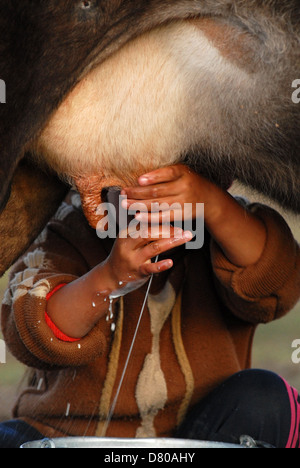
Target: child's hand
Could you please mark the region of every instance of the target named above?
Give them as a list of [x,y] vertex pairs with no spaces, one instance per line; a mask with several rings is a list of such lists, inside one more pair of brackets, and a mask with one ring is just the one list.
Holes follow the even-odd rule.
[[[193,219],[202,215],[204,203],[206,227],[214,239],[219,245],[229,260],[236,265],[243,267],[256,263],[262,254],[266,239],[266,228],[261,220],[242,206],[227,192],[182,164],[166,167],[141,176],[138,181],[139,186],[124,189],[121,194],[127,196],[127,200],[123,200],[123,207],[141,211],[135,216],[139,221],[160,223]],[[157,213],[155,213],[155,202],[157,206]],[[173,209],[177,203],[177,208]],[[200,207],[200,212],[196,211]]]
[[[125,188],[121,194],[127,196],[127,200],[123,200],[123,207],[128,209],[134,205],[134,211],[141,211],[135,216],[139,221],[160,223],[166,221],[174,221],[181,220],[184,212],[185,219],[194,219],[202,213],[198,210],[197,203],[205,203],[208,198],[211,183],[207,180],[184,165],[179,164],[173,166],[165,167],[144,175],[139,178],[139,186],[135,187]],[[155,213],[156,208],[160,211]]]
[[146,224],[142,226],[140,232],[132,229],[126,232],[126,237],[120,236],[117,239],[110,255],[106,263],[106,267],[110,276],[115,279],[116,284],[119,290],[129,283],[147,279],[150,275],[160,273],[173,267],[173,261],[170,259],[165,259],[152,264],[151,260],[157,256],[174,248],[184,244],[192,239],[192,234],[189,232],[185,232],[181,229],[170,226],[161,226],[151,227]]
[[[81,338],[87,334],[103,316],[107,315],[108,307],[107,297],[115,298],[139,288],[146,282],[150,275],[169,270],[173,265],[173,260],[165,259],[151,264],[151,259],[171,249],[182,245],[191,240],[192,236],[190,232],[184,233],[180,228],[171,228],[170,232],[164,227],[159,226],[147,236],[147,226],[143,226],[143,232],[129,232],[127,236],[123,238],[119,236],[116,240],[113,248],[107,260],[90,271],[85,276],[81,277],[62,288],[51,297],[47,305],[47,312],[49,316],[59,329],[70,337]],[[64,314],[60,313],[63,308]]]

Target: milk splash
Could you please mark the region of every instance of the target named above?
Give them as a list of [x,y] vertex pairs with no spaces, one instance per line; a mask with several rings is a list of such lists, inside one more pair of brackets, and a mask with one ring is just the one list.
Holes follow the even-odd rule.
[[[127,281],[121,281],[117,284],[121,287],[108,294],[107,295],[107,291],[99,292],[97,294],[97,298],[102,297],[104,302],[109,302],[108,309],[106,317],[106,321],[109,322],[114,320],[114,301],[138,289],[148,282],[149,278],[148,277],[138,280],[133,280],[133,277],[129,275]],[[111,331],[114,332],[116,328],[116,324],[112,322],[111,327]],[[96,301],[92,301],[92,307],[96,309]]]

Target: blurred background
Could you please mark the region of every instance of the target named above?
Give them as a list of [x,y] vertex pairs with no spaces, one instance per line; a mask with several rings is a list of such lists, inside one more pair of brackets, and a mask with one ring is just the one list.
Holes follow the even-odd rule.
[[[292,362],[292,354],[294,350],[292,346],[293,341],[297,339],[300,340],[300,301],[295,309],[286,317],[271,324],[259,326],[256,333],[253,350],[253,354],[252,367],[266,369],[274,371],[279,374],[300,392],[300,363],[296,364]],[[0,422],[11,418],[11,412],[16,396],[21,385],[25,370],[24,366],[16,361],[7,351],[5,364],[0,364]],[[281,213],[290,226],[298,242],[300,242],[300,218],[286,213],[274,206]],[[245,196],[252,201],[260,201],[265,203],[271,205],[269,201],[264,200],[256,194],[248,191],[237,185],[232,188],[232,193]],[[7,275],[0,280],[0,302],[7,285]],[[0,339],[3,338],[0,331]]]

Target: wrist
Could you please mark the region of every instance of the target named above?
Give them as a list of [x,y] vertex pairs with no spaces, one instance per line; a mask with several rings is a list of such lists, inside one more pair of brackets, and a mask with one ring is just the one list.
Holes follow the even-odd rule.
[[263,222],[246,208],[240,205],[228,192],[219,202],[217,207],[209,219],[206,216],[206,225],[212,237],[220,246],[228,260],[233,264],[239,267],[244,268],[257,262],[262,254],[265,244],[267,235],[266,228]]
[[208,230],[212,229],[213,231],[223,224],[224,221],[224,217],[228,217],[228,203],[232,197],[228,193],[210,181],[206,180],[204,192],[204,209],[205,223]]
[[46,318],[51,329],[55,326],[59,333],[69,339],[79,339],[87,335],[98,322],[101,319],[107,315],[109,304],[108,299],[111,293],[115,288],[113,282],[102,264],[89,272],[85,275],[62,287],[49,297],[47,303]]
[[107,297],[114,291],[120,287],[119,284],[120,280],[119,279],[119,272],[115,269],[110,260],[109,258],[97,267],[97,284],[102,285],[98,289],[106,293]]

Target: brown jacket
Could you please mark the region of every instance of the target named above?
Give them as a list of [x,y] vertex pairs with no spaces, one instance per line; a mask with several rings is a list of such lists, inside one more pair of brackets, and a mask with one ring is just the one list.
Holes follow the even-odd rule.
[[[299,248],[284,220],[274,211],[262,205],[251,205],[249,209],[254,210],[266,224],[268,236],[264,251],[257,264],[244,268],[238,268],[229,262],[215,243],[208,238],[200,251],[179,249],[172,272],[155,278],[114,415],[105,435],[117,437],[171,436],[188,409],[234,373],[250,367],[252,340],[257,323],[266,323],[281,317],[294,307],[300,296],[300,255]],[[55,337],[45,321],[46,295],[59,284],[74,281],[108,257],[113,241],[99,239],[88,225],[74,195],[72,207],[64,202],[56,215],[23,258],[14,266],[2,310],[2,329],[8,345],[14,355],[32,369],[27,387],[21,392],[14,409],[14,417],[23,419],[32,424],[46,436],[104,436],[104,424],[121,377],[145,294],[147,285],[123,298],[115,307],[116,330],[112,331],[110,322],[103,318],[87,336],[75,343],[62,342]]]

